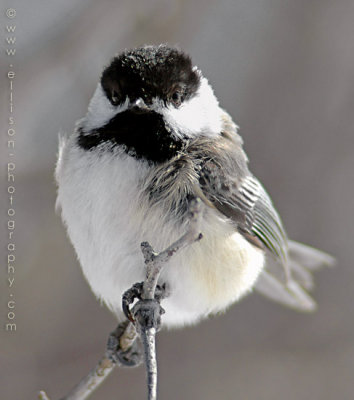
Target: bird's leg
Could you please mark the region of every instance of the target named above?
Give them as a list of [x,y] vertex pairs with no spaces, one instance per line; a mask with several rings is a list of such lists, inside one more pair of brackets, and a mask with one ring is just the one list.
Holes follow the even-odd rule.
[[126,321],[119,324],[115,330],[111,333],[108,339],[106,350],[107,356],[112,362],[117,363],[123,366],[131,367],[135,367],[140,365],[143,361],[143,357],[141,345],[134,325],[130,321]]
[[125,315],[128,319],[130,321],[134,324],[135,322],[133,315],[131,311],[130,306],[136,299],[141,300],[142,298],[143,284],[141,281],[140,283],[136,283],[122,295],[122,308]]
[[[143,283],[136,283],[127,291],[123,294],[122,307],[127,318],[133,323],[138,322],[140,326],[148,328],[153,327],[159,330],[161,323],[161,315],[165,312],[160,304],[161,300],[168,296],[168,291],[165,284],[156,286],[155,297],[154,299],[142,299],[143,287]],[[137,300],[137,301],[133,307],[130,306]]]

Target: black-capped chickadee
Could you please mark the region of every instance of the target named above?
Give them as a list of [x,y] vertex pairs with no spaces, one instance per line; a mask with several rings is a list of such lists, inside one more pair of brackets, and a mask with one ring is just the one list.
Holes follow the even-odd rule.
[[325,264],[332,264],[332,257],[316,249],[288,240],[280,219],[265,189],[249,170],[247,157],[242,147],[242,140],[232,119],[220,106],[207,80],[186,54],[173,47],[161,45],[143,47],[125,51],[114,58],[102,75],[84,118],[79,120],[73,135],[61,139],[56,174],[58,189],[57,203],[61,208],[62,216],[82,267],[83,272],[93,291],[114,313],[120,322],[125,319],[121,306],[123,293],[134,284],[145,279],[145,268],[139,243],[147,241],[159,252],[183,235],[188,225],[187,211],[189,198],[198,197],[205,203],[201,225],[202,240],[177,253],[161,273],[160,284],[167,286],[169,295],[162,304],[166,312],[162,319],[163,326],[179,326],[194,323],[207,316],[225,309],[254,288],[268,297],[297,309],[308,311],[316,306],[306,291],[312,287],[311,271]]

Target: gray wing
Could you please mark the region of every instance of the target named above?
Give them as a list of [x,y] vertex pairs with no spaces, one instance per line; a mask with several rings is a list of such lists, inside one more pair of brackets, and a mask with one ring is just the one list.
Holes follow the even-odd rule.
[[[304,289],[311,289],[312,283],[312,277],[310,271],[303,259],[309,257],[315,265],[319,267],[330,263],[327,255],[317,250],[310,251],[309,247],[298,244],[288,240],[280,218],[272,203],[271,199],[260,182],[250,174],[244,163],[240,163],[235,157],[235,165],[230,164],[230,156],[224,164],[215,159],[208,159],[202,166],[200,172],[200,185],[203,193],[216,209],[229,218],[235,224],[235,228],[250,242],[266,251],[266,265],[255,286],[256,290],[267,297],[283,304],[302,311],[311,311],[315,309],[315,303]],[[296,251],[294,256],[294,246]]]
[[214,160],[210,160],[203,167],[201,171],[201,186],[203,191],[206,196],[221,213],[228,217],[234,222],[237,229],[248,240],[259,247],[262,247],[269,251],[274,257],[280,260],[282,264],[287,265],[287,238],[279,216],[274,207],[269,196],[259,181],[253,176],[246,172],[240,176],[240,174],[231,175],[232,171],[229,172],[225,169],[220,168]]
[[269,196],[259,181],[254,177],[250,175],[242,179],[239,186],[234,195],[234,200],[233,207],[237,207],[240,213],[244,215],[244,223],[238,224],[238,229],[248,235],[253,235],[260,240],[267,250],[269,250],[273,256],[280,259],[281,263],[287,265],[287,238],[279,216],[275,209]]

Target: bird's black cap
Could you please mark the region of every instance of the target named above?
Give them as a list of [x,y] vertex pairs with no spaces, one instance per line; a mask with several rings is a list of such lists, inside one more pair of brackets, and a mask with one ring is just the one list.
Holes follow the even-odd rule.
[[107,96],[113,104],[117,104],[124,101],[127,95],[132,101],[140,97],[144,99],[145,103],[150,104],[152,97],[158,97],[166,102],[168,102],[177,90],[183,98],[183,100],[189,98],[195,94],[200,84],[200,75],[193,67],[190,57],[175,47],[165,45],[157,46],[146,46],[124,51],[113,59],[111,63],[104,71],[101,78],[101,84]]

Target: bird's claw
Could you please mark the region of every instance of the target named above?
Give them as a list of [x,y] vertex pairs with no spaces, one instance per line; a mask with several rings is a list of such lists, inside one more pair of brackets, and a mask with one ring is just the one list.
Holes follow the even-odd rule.
[[108,338],[107,345],[107,350],[108,358],[114,363],[120,364],[124,366],[131,367],[139,366],[143,362],[142,350],[139,341],[135,340],[132,344],[127,350],[123,350],[120,344],[120,340],[125,331],[128,324],[129,323],[125,322],[118,325],[117,329],[110,334]]
[[[142,299],[143,283],[136,283],[128,290],[123,294],[122,301],[122,309],[127,318],[133,323],[138,322],[140,326],[147,328],[156,327],[154,328],[159,329],[161,322],[161,315],[166,311],[160,306],[160,301],[168,296],[168,292],[165,284],[161,286],[159,285],[156,287],[154,299]],[[138,300],[132,308],[130,306],[136,299]]]

